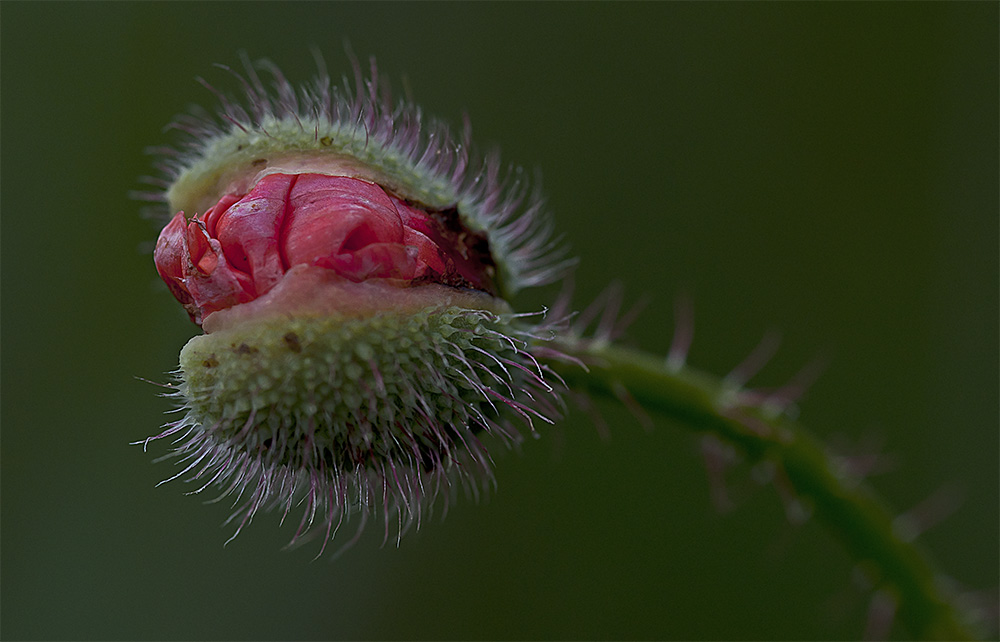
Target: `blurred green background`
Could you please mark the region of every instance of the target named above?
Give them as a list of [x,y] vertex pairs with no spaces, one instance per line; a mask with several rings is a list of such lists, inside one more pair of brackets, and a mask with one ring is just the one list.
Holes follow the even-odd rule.
[[[128,443],[154,433],[171,405],[138,377],[164,381],[193,327],[156,277],[148,251],[157,231],[126,195],[151,168],[142,148],[172,141],[160,128],[190,104],[214,102],[195,75],[232,89],[233,83],[211,63],[238,64],[237,50],[272,58],[296,82],[311,77],[310,45],[320,46],[335,77],[348,70],[345,38],[431,113],[457,123],[467,111],[482,146],[502,145],[505,160],[542,170],[550,207],[581,260],[575,283],[583,305],[618,278],[631,300],[650,294],[650,304],[629,333],[637,344],[664,353],[671,339],[673,301],[685,291],[696,309],[693,364],[723,375],[771,328],[783,333],[783,348],[755,383],[777,386],[819,354],[830,364],[801,404],[802,421],[829,442],[888,453],[896,466],[872,482],[902,511],[949,483],[965,492],[960,508],[921,538],[948,573],[965,587],[996,590],[998,582],[998,7],[997,3],[628,4],[4,3],[2,9],[2,636],[7,639],[610,638],[856,638],[863,630],[867,597],[852,581],[852,563],[818,523],[789,526],[773,488],[756,486],[745,469],[733,474],[734,512],[715,512],[694,437],[664,421],[648,434],[630,414],[610,403],[600,405],[613,435],[605,442],[582,411],[516,452],[497,456],[499,490],[478,505],[460,498],[446,519],[428,521],[419,533],[383,547],[378,526],[335,563],[310,561],[316,549],[280,550],[295,529],[266,514],[226,548],[228,505],[203,506],[180,482],[153,488],[174,469]],[[526,293],[518,307],[538,308],[554,294]]]

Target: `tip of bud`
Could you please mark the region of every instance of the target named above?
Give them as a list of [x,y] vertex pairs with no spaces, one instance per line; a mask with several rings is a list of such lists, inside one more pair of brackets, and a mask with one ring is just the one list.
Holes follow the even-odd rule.
[[[566,248],[552,237],[551,225],[540,194],[529,186],[518,168],[504,177],[497,154],[476,158],[468,126],[459,137],[440,121],[425,118],[414,104],[393,101],[387,83],[380,79],[374,64],[366,80],[355,62],[356,85],[335,86],[323,72],[308,86],[296,90],[274,66],[264,60],[255,66],[245,59],[245,74],[235,74],[245,91],[242,98],[232,98],[210,87],[222,101],[218,116],[190,115],[180,117],[174,125],[182,134],[181,151],[160,163],[169,185],[163,198],[171,216],[180,210],[196,215],[207,211],[228,194],[246,194],[267,174],[315,173],[363,179],[379,185],[404,200],[437,211],[454,210],[464,229],[487,238],[497,269],[501,295],[509,297],[522,288],[546,284],[558,279],[573,262],[565,260]],[[273,87],[266,87],[256,70],[264,69],[273,76]]]

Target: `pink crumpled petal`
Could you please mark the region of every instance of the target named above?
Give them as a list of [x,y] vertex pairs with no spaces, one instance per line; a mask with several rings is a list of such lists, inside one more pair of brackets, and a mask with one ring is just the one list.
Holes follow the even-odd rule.
[[233,268],[227,261],[220,242],[210,237],[197,221],[188,223],[184,240],[187,253],[181,267],[183,276],[182,282],[197,306],[197,312],[191,315],[197,324],[212,312],[227,308],[237,304],[253,300],[257,296],[249,275]]
[[380,186],[353,178],[312,175],[300,175],[289,195],[290,217],[284,233],[283,246],[289,265],[302,264],[316,264],[320,260],[331,256],[353,252],[373,243],[402,243],[404,226],[396,209]]
[[287,175],[276,174],[264,177],[248,194],[241,198],[231,195],[226,196],[206,214],[206,226],[209,232],[219,240],[227,259],[234,269],[250,275],[257,295],[266,293],[280,280],[288,266],[283,262],[279,246],[280,234],[287,210],[286,204],[288,193],[296,177]]
[[154,253],[154,262],[158,272],[175,298],[187,307],[193,303],[191,296],[185,287],[183,281],[183,271],[182,266],[186,256],[186,247],[185,238],[187,221],[183,212],[179,212],[162,230],[157,241]]
[[413,280],[417,275],[416,249],[396,243],[371,243],[355,251],[328,256],[317,260],[312,264],[334,270],[340,275],[353,281],[358,282],[371,278],[389,278]]
[[429,214],[386,192],[381,186],[356,178],[315,174],[271,174],[263,177],[247,194],[226,194],[200,218],[188,220],[179,212],[162,230],[154,255],[158,271],[176,298],[183,304],[196,324],[213,312],[249,301],[269,292],[293,265],[314,265],[356,282],[371,278],[468,284],[485,289],[482,268],[464,255],[465,247],[455,247],[455,230],[447,230]]

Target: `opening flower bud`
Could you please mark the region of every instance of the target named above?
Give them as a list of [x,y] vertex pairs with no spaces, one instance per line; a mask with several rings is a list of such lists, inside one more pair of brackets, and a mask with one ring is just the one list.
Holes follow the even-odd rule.
[[352,89],[334,87],[322,71],[312,87],[296,92],[272,65],[260,63],[275,79],[274,91],[265,90],[254,67],[247,62],[242,103],[223,96],[219,118],[181,117],[175,125],[185,133],[180,152],[167,152],[165,192],[150,196],[167,204],[167,220],[154,251],[155,266],[169,289],[205,333],[192,339],[181,352],[177,394],[187,413],[157,436],[183,435],[175,452],[188,464],[178,475],[202,481],[196,493],[212,485],[247,500],[237,513],[245,524],[259,508],[279,505],[286,513],[300,501],[306,506],[296,540],[318,519],[327,541],[346,515],[378,507],[385,517],[397,512],[401,533],[445,487],[459,479],[477,490],[492,474],[483,434],[516,442],[518,422],[532,430],[534,420],[552,421],[560,404],[559,394],[531,350],[551,329],[535,315],[514,315],[504,298],[521,288],[553,281],[566,267],[537,197],[530,198],[517,173],[501,180],[495,157],[477,163],[469,157],[470,141],[457,142],[441,124],[424,121],[414,105],[391,103],[375,72]]

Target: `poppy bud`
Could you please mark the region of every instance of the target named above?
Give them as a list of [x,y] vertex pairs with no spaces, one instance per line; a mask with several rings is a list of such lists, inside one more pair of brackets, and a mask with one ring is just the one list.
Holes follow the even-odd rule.
[[246,501],[235,515],[244,525],[259,509],[278,506],[286,513],[301,501],[305,508],[296,540],[318,520],[326,541],[351,512],[397,514],[403,532],[448,485],[460,480],[476,490],[492,477],[486,435],[511,443],[520,439],[516,425],[553,420],[562,401],[548,371],[532,357],[532,348],[552,328],[512,312],[505,298],[524,287],[552,282],[566,267],[538,198],[529,196],[517,173],[501,180],[495,156],[477,163],[469,158],[470,141],[457,142],[443,125],[423,120],[417,107],[391,103],[375,72],[352,91],[333,86],[323,72],[312,87],[296,92],[274,67],[261,63],[274,76],[274,91],[265,90],[254,67],[247,64],[242,102],[223,97],[218,118],[182,117],[175,125],[186,134],[179,152],[167,156],[164,200],[168,219],[155,248],[154,261],[161,278],[205,334],[194,337],[181,352],[177,394],[187,413],[156,437],[179,436],[176,454],[188,463],[180,473],[200,482],[198,492],[213,485]]

